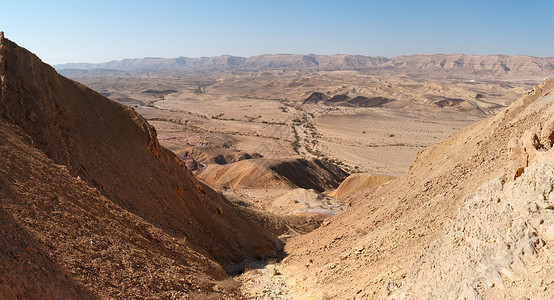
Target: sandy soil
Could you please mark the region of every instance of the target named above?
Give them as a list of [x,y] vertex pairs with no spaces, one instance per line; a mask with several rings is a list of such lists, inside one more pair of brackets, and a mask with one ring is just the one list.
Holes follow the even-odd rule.
[[399,176],[405,173],[406,169],[414,160],[417,153],[426,147],[445,139],[453,132],[478,120],[480,116],[474,116],[455,111],[446,111],[438,109],[428,109],[424,112],[420,107],[421,111],[409,110],[400,111],[386,108],[369,108],[364,111],[360,109],[355,110],[345,109],[341,111],[334,111],[316,117],[314,124],[321,136],[318,140],[318,150],[325,153],[332,157],[338,157],[349,166],[358,170],[378,174]]

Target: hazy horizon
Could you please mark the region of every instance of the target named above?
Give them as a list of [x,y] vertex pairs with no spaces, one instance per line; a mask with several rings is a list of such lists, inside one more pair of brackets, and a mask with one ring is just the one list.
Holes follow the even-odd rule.
[[191,58],[227,55],[246,57],[277,53],[330,55],[337,54],[392,57],[422,53],[428,54],[525,55],[540,57],[553,57],[554,41],[548,38],[553,24],[549,14],[554,4],[548,1],[498,1],[453,3],[436,1],[391,1],[384,3],[377,1],[281,1],[277,3],[260,3],[256,1],[160,1],[154,4],[148,1],[103,1],[87,2],[51,1],[46,3],[35,1],[14,1],[3,4],[4,14],[0,29],[8,38],[33,51],[48,64],[81,63],[98,63],[116,60],[151,57],[170,58],[183,56]]
[[454,53],[421,53],[405,54],[394,56],[376,56],[356,54],[339,53],[331,54],[324,54],[310,53],[306,54],[300,53],[267,53],[263,54],[249,56],[242,56],[226,54],[223,54],[211,56],[206,56],[190,57],[186,56],[166,57],[126,57],[118,59],[112,59],[108,61],[92,62],[80,61],[82,62],[69,62],[57,64],[52,64],[55,66],[59,65],[82,64],[100,64],[104,63],[117,62],[125,60],[133,60],[156,59],[162,59],[185,58],[191,59],[208,58],[228,56],[246,58],[261,56],[297,55],[308,56],[312,55],[319,56],[328,56],[341,55],[354,56],[377,57],[393,58],[397,57],[410,56],[415,56],[419,55],[423,56],[446,55],[444,56],[455,55],[463,55],[470,56],[474,55],[481,56],[525,56],[541,58],[553,58],[554,56],[535,56],[523,54],[515,55],[508,55],[500,53],[492,54],[486,54],[482,55],[478,54]]

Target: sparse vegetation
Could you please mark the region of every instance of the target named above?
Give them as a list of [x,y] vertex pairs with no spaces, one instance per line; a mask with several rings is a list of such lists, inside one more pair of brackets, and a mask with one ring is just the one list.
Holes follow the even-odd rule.
[[201,274],[203,275],[198,277],[198,281],[197,283],[199,287],[202,291],[212,291],[213,283],[211,279],[208,275],[204,274]]
[[234,279],[230,277],[229,277],[217,283],[218,287],[222,290],[229,293],[237,293],[240,289],[241,286],[239,282]]

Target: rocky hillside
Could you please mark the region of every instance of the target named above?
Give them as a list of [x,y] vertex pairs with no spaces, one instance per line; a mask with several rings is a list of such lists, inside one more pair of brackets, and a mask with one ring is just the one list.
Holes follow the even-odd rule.
[[375,299],[380,297],[394,299],[516,299],[522,297],[537,299],[549,299],[554,297],[554,269],[552,264],[554,187],[554,149],[554,77],[524,96],[498,115],[475,124],[458,132],[445,141],[420,152],[416,161],[404,177],[390,181],[373,192],[352,202],[352,207],[312,233],[290,240],[285,249],[288,256],[284,259],[281,271],[286,277],[293,297],[303,299],[311,296],[344,299]]
[[[546,58],[526,56],[486,55],[487,56],[457,54],[449,55],[440,54],[430,55],[412,55],[389,58],[354,55],[314,55],[278,54],[247,57],[226,56],[193,58],[180,57],[176,58],[155,58],[127,59],[96,64],[72,63],[54,66],[64,74],[75,76],[98,74],[99,70],[106,72],[114,72],[108,70],[131,71],[180,71],[227,70],[260,71],[285,69],[300,70],[360,70],[383,73],[428,73],[438,72],[449,75],[496,76],[515,78],[546,77],[554,75],[554,58],[550,57]],[[90,74],[79,70],[92,70]]]
[[[275,249],[275,235],[256,222],[249,211],[237,209],[219,194],[197,181],[174,154],[159,145],[154,128],[131,109],[110,100],[84,86],[57,74],[53,68],[43,63],[33,54],[8,40],[0,32],[0,225],[1,229],[0,240],[0,298],[45,298],[166,297],[187,297],[196,291],[212,290],[211,280],[223,280],[226,276],[222,265]],[[220,296],[233,295],[233,291],[220,290]]]

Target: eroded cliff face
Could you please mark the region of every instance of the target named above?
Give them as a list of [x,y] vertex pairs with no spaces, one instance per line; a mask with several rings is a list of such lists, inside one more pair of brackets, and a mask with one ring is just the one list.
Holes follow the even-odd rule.
[[[422,151],[406,175],[379,187],[374,193],[353,201],[351,208],[310,234],[291,240],[284,249],[290,255],[285,259],[283,269],[295,297],[321,296],[362,299],[379,297],[424,299],[465,297],[514,298],[523,295],[524,287],[532,288],[537,297],[551,298],[552,270],[545,267],[538,271],[538,265],[549,264],[551,238],[548,225],[534,226],[538,222],[548,223],[551,203],[549,185],[552,173],[547,171],[554,161],[552,153],[554,126],[554,79],[551,78],[525,95],[500,114],[470,126],[458,132],[445,141]],[[488,281],[483,279],[492,273],[499,281]]]
[[[11,221],[29,233],[40,254],[58,264],[76,285],[99,289],[99,295],[116,295],[137,284],[137,281],[126,281],[113,274],[128,259],[152,278],[161,278],[165,268],[173,269],[172,284],[161,288],[165,291],[193,289],[194,282],[189,276],[203,274],[219,279],[225,276],[221,264],[275,249],[274,235],[249,217],[249,212],[238,210],[220,195],[208,187],[198,182],[174,154],[159,145],[154,128],[130,108],[120,105],[81,85],[57,74],[53,68],[43,63],[34,54],[4,38],[2,33],[0,37],[0,120],[4,133],[2,140],[1,207]],[[99,247],[109,252],[98,252],[94,259],[108,261],[115,260],[114,265],[99,262],[88,267],[91,256],[98,248],[86,248],[82,243],[96,245],[95,238],[102,239]],[[189,277],[190,285],[176,285],[179,273]],[[26,289],[14,289],[14,295],[22,295]],[[79,255],[69,255],[68,251],[73,246]],[[60,236],[64,239],[67,248],[60,247]],[[116,249],[130,250],[119,255]],[[15,246],[14,251],[26,251]]]

